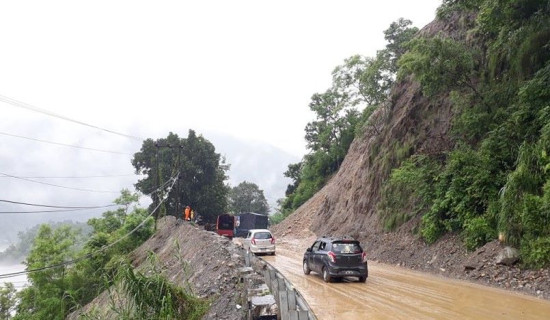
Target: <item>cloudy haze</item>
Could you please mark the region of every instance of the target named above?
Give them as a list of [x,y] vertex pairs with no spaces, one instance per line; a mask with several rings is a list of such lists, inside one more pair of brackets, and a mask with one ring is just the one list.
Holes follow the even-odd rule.
[[[244,180],[258,184],[272,203],[283,196],[288,181],[281,175],[288,164],[298,161],[305,154],[304,127],[314,117],[307,107],[312,94],[325,91],[331,84],[331,70],[353,54],[371,56],[384,47],[383,30],[400,17],[411,19],[420,28],[433,19],[440,0],[332,1],[239,1],[20,1],[0,2],[0,96],[5,98],[0,104],[0,199],[29,203],[73,206],[110,204],[122,188],[131,188],[137,180],[130,162],[133,154],[141,148],[141,141],[65,120],[59,116],[140,138],[164,138],[171,131],[185,138],[190,128],[210,140],[231,165],[230,183],[234,185]],[[49,214],[1,214],[0,219],[4,226],[21,224]],[[60,218],[84,218],[99,214],[102,210],[56,214]],[[0,211],[39,209],[0,203]],[[27,104],[32,110],[5,101],[10,99]],[[55,116],[36,111],[47,111]]]

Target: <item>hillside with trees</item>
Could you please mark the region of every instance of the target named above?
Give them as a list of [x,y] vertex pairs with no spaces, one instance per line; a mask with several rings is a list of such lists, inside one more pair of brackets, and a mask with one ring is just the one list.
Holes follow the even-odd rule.
[[[227,165],[209,141],[190,130],[187,138],[181,138],[171,133],[166,139],[144,140],[142,149],[134,155],[133,163],[137,173],[144,177],[135,186],[140,192],[121,191],[121,196],[113,201],[116,209],[103,212],[102,217],[89,219],[86,226],[68,223],[51,225],[44,224],[20,235],[21,244],[9,248],[0,257],[22,259],[27,269],[28,285],[17,293],[12,283],[5,284],[0,291],[0,312],[4,319],[64,319],[68,314],[85,305],[113,286],[120,288],[133,299],[133,305],[115,311],[124,319],[198,319],[208,312],[208,301],[199,298],[186,286],[180,287],[168,282],[165,277],[154,273],[159,270],[154,268],[147,276],[135,270],[129,260],[129,254],[154,234],[157,229],[157,220],[166,215],[177,216],[185,205],[191,205],[205,222],[211,221],[227,207],[229,187],[225,185]],[[141,193],[151,196],[152,203],[148,209],[138,207]]]
[[[377,245],[394,238],[393,248],[375,246],[374,252],[382,261],[392,255],[406,262],[407,258],[397,251],[412,243],[425,250],[428,262],[441,245],[452,238],[471,252],[500,239],[502,244],[519,249],[521,268],[536,269],[550,266],[550,159],[549,155],[550,101],[550,8],[546,1],[523,0],[519,1],[447,0],[439,7],[436,20],[415,34],[404,19],[395,23],[385,33],[389,45],[374,58],[354,57],[346,60],[344,78],[340,66],[333,72],[334,88],[321,95],[314,95],[310,108],[321,111],[317,119],[305,128],[310,150],[301,163],[289,166],[287,174],[295,183],[290,185],[280,215],[295,211],[277,228],[284,231],[299,219],[311,221],[310,229],[318,234],[342,233],[355,235],[368,243]],[[342,107],[347,88],[366,93],[368,98],[361,100],[364,108],[356,125],[340,131],[322,131],[318,128],[336,127],[336,123],[352,123]],[[325,121],[333,110],[338,110],[341,121]],[[351,61],[371,61],[360,65],[368,67],[349,69]],[[348,132],[355,132],[353,141],[349,146],[345,143]],[[354,84],[340,89],[342,77]],[[361,91],[370,84],[381,90]],[[342,146],[348,150],[341,158]],[[384,56],[384,62],[374,63]]]

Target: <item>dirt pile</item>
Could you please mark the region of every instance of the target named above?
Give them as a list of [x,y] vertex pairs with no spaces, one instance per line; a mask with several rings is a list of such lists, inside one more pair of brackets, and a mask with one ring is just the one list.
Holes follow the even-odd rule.
[[[369,126],[365,128],[363,134],[354,140],[340,169],[322,189],[284,221],[273,228],[276,236],[295,238],[307,237],[312,233],[318,235],[350,235],[362,241],[368,252],[370,259],[475,282],[519,291],[548,299],[550,298],[550,273],[548,269],[527,271],[521,270],[515,266],[510,267],[496,264],[495,257],[502,248],[496,240],[473,252],[467,252],[458,235],[447,235],[431,246],[426,245],[418,236],[419,218],[413,218],[393,232],[389,233],[383,231],[377,210],[381,192],[392,168],[396,168],[401,160],[412,154],[439,154],[453,148],[449,135],[453,113],[449,100],[443,97],[438,101],[430,101],[423,96],[418,85],[406,78],[393,88],[390,101],[376,111]],[[444,22],[434,21],[420,31],[423,35],[445,34],[454,38],[463,40],[467,38],[465,22],[473,21],[472,17],[463,17],[456,15]]]
[[[245,266],[244,253],[243,249],[228,239],[187,222],[177,226],[174,217],[170,216],[159,220],[158,231],[141,246],[132,253],[131,257],[132,263],[137,270],[147,270],[153,260],[157,270],[161,270],[162,274],[172,283],[192,291],[195,295],[210,300],[210,309],[208,313],[203,319],[225,319],[229,320],[242,319],[246,316],[246,311],[247,296],[242,284],[239,270]],[[71,315],[66,319],[78,319],[78,315],[94,310],[94,315],[102,315],[101,319],[115,319],[117,309],[123,308],[124,301],[117,299],[105,292],[91,303]]]

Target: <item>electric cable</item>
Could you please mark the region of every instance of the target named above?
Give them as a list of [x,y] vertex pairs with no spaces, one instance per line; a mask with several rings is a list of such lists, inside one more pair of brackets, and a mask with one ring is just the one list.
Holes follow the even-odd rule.
[[38,142],[52,144],[62,146],[75,148],[88,150],[107,153],[125,155],[129,155],[131,156],[133,154],[116,151],[112,151],[99,149],[80,146],[61,143],[50,141],[33,138],[2,132],[0,132],[1,135],[9,136],[24,139],[30,140]]
[[163,202],[168,198],[167,195],[170,191],[178,179],[177,180],[177,176],[179,176],[179,171],[177,175],[172,177],[168,180],[172,182],[168,188],[167,192],[156,207],[146,216],[144,220],[133,229],[123,236],[112,243],[108,245],[103,246],[95,252],[92,252],[78,258],[53,265],[43,267],[34,269],[21,271],[12,273],[0,274],[0,279],[10,278],[34,272],[37,272],[69,265],[73,264],[82,260],[87,259],[91,257],[95,254],[100,253],[108,249],[129,236],[135,232],[139,228],[144,225],[148,218],[152,216],[160,207]]
[[59,206],[49,205],[37,204],[22,202],[12,201],[10,200],[0,199],[0,202],[4,202],[8,203],[24,205],[30,206],[41,207],[53,208],[68,209],[90,209],[105,208],[114,206],[118,206],[115,204],[106,205],[100,206]]
[[113,134],[140,141],[144,141],[145,139],[135,136],[117,132],[90,124],[77,120],[69,118],[65,116],[57,114],[47,110],[39,108],[30,104],[23,102],[1,95],[0,96],[0,100],[11,105],[29,110],[47,115],[53,117],[57,118],[89,127],[107,132]]
[[117,194],[120,192],[118,191],[114,191],[96,190],[80,188],[78,188],[63,186],[49,183],[41,181],[38,181],[21,177],[19,177],[0,172],[0,175],[4,175],[4,176],[22,180],[39,184],[51,186],[61,188],[79,191],[89,192],[102,193],[110,193]]
[[[36,179],[78,179],[99,178],[108,178],[123,177],[136,176],[136,174],[117,174],[113,175],[103,175],[81,176],[17,176],[21,178]],[[0,178],[7,178],[10,176],[0,176]]]
[[52,213],[69,212],[82,211],[87,210],[91,210],[89,209],[61,209],[59,210],[45,210],[25,211],[0,211],[0,213],[1,215],[6,214],[18,214],[37,213]]

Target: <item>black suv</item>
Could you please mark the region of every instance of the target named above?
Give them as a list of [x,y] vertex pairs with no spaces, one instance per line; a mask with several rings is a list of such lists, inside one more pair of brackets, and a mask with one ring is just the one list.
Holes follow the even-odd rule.
[[307,248],[303,260],[303,271],[307,276],[312,271],[322,274],[323,280],[330,283],[333,279],[351,276],[358,277],[360,282],[365,282],[368,276],[368,267],[365,253],[360,245],[359,241],[345,237],[321,237],[316,240],[311,247]]

